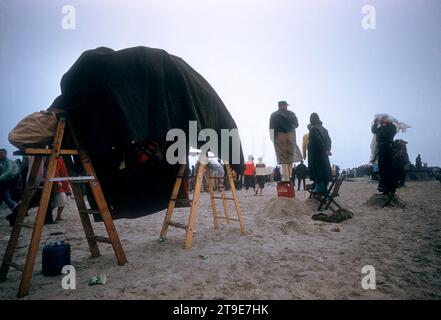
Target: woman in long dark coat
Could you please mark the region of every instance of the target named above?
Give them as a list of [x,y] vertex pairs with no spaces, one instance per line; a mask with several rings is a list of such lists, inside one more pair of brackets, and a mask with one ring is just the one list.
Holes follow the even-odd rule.
[[326,193],[327,187],[332,178],[332,173],[329,158],[332,143],[327,130],[323,126],[317,113],[312,113],[310,117],[309,142],[308,143],[308,163],[310,178],[314,181],[315,187],[314,192]]

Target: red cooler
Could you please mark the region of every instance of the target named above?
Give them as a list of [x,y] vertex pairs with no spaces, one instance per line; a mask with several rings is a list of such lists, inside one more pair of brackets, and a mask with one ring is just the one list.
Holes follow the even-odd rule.
[[284,182],[283,181],[278,183],[277,188],[278,197],[286,197],[291,198],[295,197],[295,194],[294,187],[291,182],[288,181]]

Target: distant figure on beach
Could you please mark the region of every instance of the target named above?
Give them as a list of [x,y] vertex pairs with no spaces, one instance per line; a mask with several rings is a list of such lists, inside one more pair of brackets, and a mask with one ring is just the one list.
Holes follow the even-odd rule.
[[422,168],[422,162],[420,154],[418,154],[416,158],[415,166],[417,170],[421,170]]
[[255,190],[255,166],[253,161],[254,159],[252,155],[250,155],[247,162],[245,162],[244,181],[245,179],[245,188],[246,192],[250,188],[252,188],[254,192]]
[[291,111],[287,110],[289,104],[285,101],[278,101],[278,110],[271,114],[269,129],[273,131],[274,135],[271,134],[271,139],[273,139],[277,161],[282,167],[282,181],[290,181],[292,166],[295,157],[296,143],[295,129],[299,126],[296,115]]
[[392,146],[394,137],[397,132],[395,125],[390,121],[388,120],[387,116],[384,116],[380,119],[375,119],[374,123],[371,129],[372,133],[376,135],[378,160],[380,179],[378,190],[386,195],[395,193],[396,189],[396,178],[393,165],[393,151]]
[[17,186],[19,175],[19,168],[16,162],[8,158],[7,157],[7,149],[0,149],[0,205],[4,201],[11,211],[15,208],[17,204],[12,198],[11,194],[11,190]]
[[305,190],[305,181],[308,174],[308,169],[302,160],[299,165],[296,166],[295,171],[295,175],[298,181],[298,182],[297,190],[299,191],[301,186],[301,182],[303,182],[303,190]]
[[259,157],[258,160],[259,162],[255,165],[256,171],[256,182],[255,195],[260,194],[261,197],[263,191],[266,180],[266,166],[264,162],[263,164],[263,157]]
[[329,155],[331,155],[331,140],[327,130],[322,126],[322,122],[317,113],[312,113],[310,117],[309,144],[308,142],[308,164],[310,179],[314,181],[314,192],[322,193],[326,193],[328,184],[332,179],[331,164],[330,166]]

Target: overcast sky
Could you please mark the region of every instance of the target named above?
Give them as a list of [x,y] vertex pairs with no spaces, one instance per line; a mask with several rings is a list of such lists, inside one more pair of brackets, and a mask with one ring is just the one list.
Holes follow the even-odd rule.
[[[441,1],[391,0],[330,0],[324,1],[260,0],[162,0],[116,1],[0,0],[0,147],[15,150],[7,141],[7,134],[19,120],[30,113],[47,108],[60,92],[59,85],[61,77],[84,50],[105,46],[116,50],[139,45],[160,48],[181,57],[210,82],[230,111],[240,130],[245,155],[263,156],[268,164],[275,165],[274,150],[268,134],[269,115],[277,109],[277,100],[287,100],[298,117],[297,143],[300,144],[312,111],[319,114],[333,141],[331,162],[346,168],[369,162],[371,140],[370,125],[375,113],[389,113],[411,126],[407,133],[397,135],[409,142],[408,148],[412,163],[419,152],[427,164],[441,166]],[[362,26],[362,6],[372,4],[376,11],[376,30],[365,30]],[[63,18],[62,7],[71,4],[76,10],[76,30],[63,30],[61,23]]]

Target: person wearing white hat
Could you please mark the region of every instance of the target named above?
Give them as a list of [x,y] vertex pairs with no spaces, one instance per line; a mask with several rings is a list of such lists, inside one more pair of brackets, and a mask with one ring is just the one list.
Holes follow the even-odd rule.
[[263,157],[258,157],[258,162],[255,167],[256,175],[256,182],[255,195],[259,195],[258,194],[260,190],[260,196],[262,196],[262,193],[264,188],[266,176],[266,166],[264,162],[263,164]]

